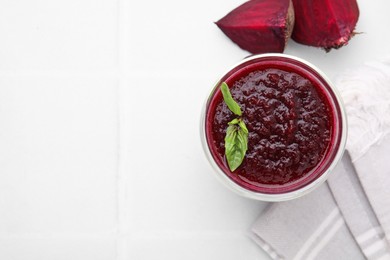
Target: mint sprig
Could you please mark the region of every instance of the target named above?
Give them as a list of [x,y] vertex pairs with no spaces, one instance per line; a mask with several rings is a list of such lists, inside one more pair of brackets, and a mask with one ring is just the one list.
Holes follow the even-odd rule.
[[220,87],[224,100],[228,107],[234,114],[239,116],[228,123],[228,127],[226,132],[225,141],[225,153],[226,157],[229,167],[232,172],[236,170],[242,163],[244,159],[246,152],[248,148],[248,130],[244,122],[241,117],[242,116],[242,112],[240,107],[232,97],[227,84],[223,82]]
[[240,107],[239,106],[232,97],[231,93],[230,93],[228,85],[224,82],[221,85],[221,91],[223,95],[224,100],[228,107],[235,115],[240,116],[242,115],[242,112]]

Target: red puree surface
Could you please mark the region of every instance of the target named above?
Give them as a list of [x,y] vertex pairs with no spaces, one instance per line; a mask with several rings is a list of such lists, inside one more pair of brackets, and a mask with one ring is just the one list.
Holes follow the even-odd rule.
[[262,191],[262,187],[280,186],[298,181],[310,173],[322,161],[326,154],[331,140],[332,132],[332,111],[324,91],[305,75],[301,75],[295,72],[291,68],[274,65],[273,67],[261,68],[255,66],[250,69],[240,70],[238,74],[226,79],[233,97],[240,106],[243,112],[243,119],[249,131],[248,150],[241,166],[232,173],[229,169],[226,161],[224,140],[228,123],[235,117],[223,101],[222,93],[218,89],[210,102],[207,114],[207,121],[206,125],[209,145],[214,158],[223,170],[233,181],[246,188],[257,191]]

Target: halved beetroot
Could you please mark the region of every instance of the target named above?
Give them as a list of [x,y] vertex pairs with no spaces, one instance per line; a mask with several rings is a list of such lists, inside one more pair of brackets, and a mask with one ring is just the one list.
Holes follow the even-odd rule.
[[354,29],[358,20],[359,14],[358,6],[356,0],[293,0],[295,15],[295,25],[292,37],[296,42],[312,46],[321,47],[328,51],[332,48],[338,48],[347,44],[351,37],[355,34]]
[[286,45],[288,39],[291,35],[294,24],[294,10],[291,0],[252,0],[245,3],[233,10],[220,20],[215,23],[230,39],[243,49],[253,53],[277,52],[282,53]]

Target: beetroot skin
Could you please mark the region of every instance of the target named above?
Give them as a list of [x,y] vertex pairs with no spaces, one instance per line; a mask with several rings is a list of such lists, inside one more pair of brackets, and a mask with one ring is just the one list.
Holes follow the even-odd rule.
[[321,0],[317,1],[309,0],[292,0],[294,5],[295,15],[295,24],[292,38],[297,42],[308,45],[318,47],[322,47],[328,51],[332,48],[338,48],[347,44],[350,39],[354,34],[354,29],[358,20],[359,14],[358,6],[356,0]]
[[291,0],[250,0],[233,10],[220,20],[215,23],[230,39],[243,49],[253,53],[258,53],[275,52],[282,53],[286,45],[288,39],[291,35],[294,24],[294,10]]

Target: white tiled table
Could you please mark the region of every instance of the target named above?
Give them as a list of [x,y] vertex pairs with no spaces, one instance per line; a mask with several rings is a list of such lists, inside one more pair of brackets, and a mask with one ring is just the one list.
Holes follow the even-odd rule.
[[[38,0],[2,0],[0,6],[0,259],[33,260],[70,259],[74,260],[151,259],[267,259],[265,255],[247,236],[248,228],[264,207],[265,203],[243,199],[228,191],[215,180],[201,150],[199,134],[199,118],[202,104],[216,78],[232,65],[248,55],[229,41],[212,23],[243,2],[238,0],[193,1],[77,0],[60,1]],[[361,15],[357,30],[366,33],[356,36],[347,47],[327,54],[321,50],[300,45],[290,41],[286,53],[296,55],[311,61],[332,77],[343,70],[369,60],[388,56],[390,37],[388,32],[390,3],[386,0],[371,1],[360,0]]]

